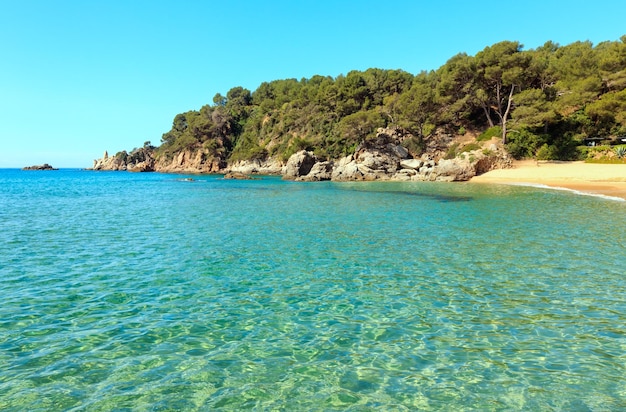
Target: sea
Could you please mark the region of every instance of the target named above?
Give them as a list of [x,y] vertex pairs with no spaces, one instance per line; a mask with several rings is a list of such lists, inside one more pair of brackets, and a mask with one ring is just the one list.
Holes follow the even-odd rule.
[[224,180],[221,176],[87,171],[83,170],[31,171],[0,169],[0,410],[5,411],[486,411],[626,411],[626,202],[545,188],[461,183],[409,182],[298,183],[264,176],[256,180]]

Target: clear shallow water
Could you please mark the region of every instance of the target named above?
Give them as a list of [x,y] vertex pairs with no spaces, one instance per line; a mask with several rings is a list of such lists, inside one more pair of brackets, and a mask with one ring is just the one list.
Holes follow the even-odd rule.
[[0,410],[350,410],[626,410],[626,207],[624,203],[535,188],[457,184],[401,183],[293,183],[271,178],[255,181],[228,181],[209,176],[195,176],[193,183],[179,180],[184,176],[76,171],[34,172],[0,169]]

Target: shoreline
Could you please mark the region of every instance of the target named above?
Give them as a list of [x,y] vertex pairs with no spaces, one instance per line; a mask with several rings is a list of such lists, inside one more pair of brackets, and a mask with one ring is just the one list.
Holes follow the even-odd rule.
[[528,161],[515,161],[512,168],[493,170],[471,179],[470,183],[520,185],[540,187],[572,191],[581,194],[605,197],[615,200],[626,201],[626,165],[616,164],[605,164],[585,163],[581,161],[571,162],[538,162],[532,160]]

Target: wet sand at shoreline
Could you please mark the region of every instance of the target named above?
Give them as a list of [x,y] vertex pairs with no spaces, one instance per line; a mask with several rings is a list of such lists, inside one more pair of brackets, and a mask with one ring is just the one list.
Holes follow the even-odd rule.
[[626,164],[595,164],[580,162],[538,162],[532,161],[514,161],[513,168],[494,170],[471,179],[471,183],[491,183],[525,185],[543,185],[554,188],[562,188],[590,194],[609,196],[626,200]]

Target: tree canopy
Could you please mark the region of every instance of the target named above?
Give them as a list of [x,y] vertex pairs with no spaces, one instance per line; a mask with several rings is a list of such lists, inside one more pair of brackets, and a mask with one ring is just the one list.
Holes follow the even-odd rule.
[[435,133],[456,133],[459,129],[479,132],[496,127],[503,141],[515,157],[534,156],[540,148],[547,146],[554,157],[566,159],[573,156],[572,147],[581,144],[584,138],[626,135],[626,34],[617,41],[607,41],[594,46],[589,42],[578,42],[562,46],[549,41],[539,48],[525,51],[519,42],[504,41],[487,47],[473,56],[461,53],[452,57],[437,70],[412,74],[405,71],[374,68],[363,71],[353,71],[334,77],[317,75],[310,78],[275,80],[263,83],[253,92],[237,85],[224,95],[217,93],[210,104],[175,116],[171,129],[163,135],[158,155],[170,156],[181,150],[203,148],[227,161],[277,156],[285,158],[303,147],[312,150],[321,158],[336,158],[348,153],[362,141],[374,137],[377,127],[396,126],[409,130],[420,142]]

